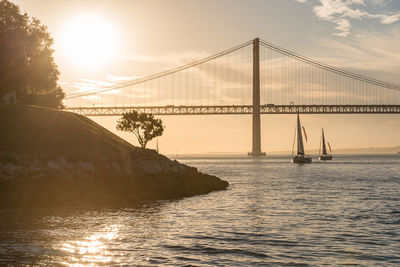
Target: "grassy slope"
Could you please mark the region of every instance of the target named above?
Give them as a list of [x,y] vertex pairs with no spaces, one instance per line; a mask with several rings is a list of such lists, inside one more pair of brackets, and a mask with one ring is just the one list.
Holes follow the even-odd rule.
[[125,152],[132,151],[135,147],[87,118],[76,114],[35,106],[13,105],[0,105],[0,123],[1,127],[0,136],[0,151],[14,154],[57,155],[78,155],[81,157],[91,157],[95,155],[105,155],[111,152]]

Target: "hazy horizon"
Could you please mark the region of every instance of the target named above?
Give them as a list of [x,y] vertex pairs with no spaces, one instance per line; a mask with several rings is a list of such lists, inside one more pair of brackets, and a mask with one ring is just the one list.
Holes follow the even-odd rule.
[[[350,148],[339,148],[333,151],[332,150],[332,154],[337,155],[397,155],[400,150],[400,146],[396,146],[392,147],[362,147],[354,148],[348,147]],[[178,153],[167,152],[165,155],[170,156],[174,156],[178,155],[182,156],[201,155],[234,155],[247,157],[247,151],[234,151],[230,152],[218,151],[211,151],[195,153],[180,153],[177,151]],[[274,156],[285,155],[291,155],[292,152],[288,150],[272,151],[266,151],[266,156],[270,155]],[[317,155],[320,153],[318,148],[307,150],[307,154],[313,155]]]

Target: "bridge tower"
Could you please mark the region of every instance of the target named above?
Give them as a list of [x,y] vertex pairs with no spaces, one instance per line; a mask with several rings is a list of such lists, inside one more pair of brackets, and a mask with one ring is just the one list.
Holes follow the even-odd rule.
[[253,102],[252,125],[252,151],[248,153],[249,156],[253,156],[257,157],[266,155],[266,153],[261,151],[261,133],[260,110],[260,63],[259,58],[260,60],[259,49],[259,38],[253,39]]

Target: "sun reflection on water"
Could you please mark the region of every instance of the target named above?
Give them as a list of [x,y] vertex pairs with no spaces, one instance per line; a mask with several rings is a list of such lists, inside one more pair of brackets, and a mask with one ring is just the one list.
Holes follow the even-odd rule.
[[85,236],[80,240],[71,240],[63,243],[57,246],[59,250],[60,250],[67,256],[68,260],[61,263],[61,264],[69,266],[93,266],[99,264],[106,264],[111,262],[112,257],[108,256],[107,252],[112,241],[117,238],[120,226],[116,225],[111,225],[102,230],[92,234]]

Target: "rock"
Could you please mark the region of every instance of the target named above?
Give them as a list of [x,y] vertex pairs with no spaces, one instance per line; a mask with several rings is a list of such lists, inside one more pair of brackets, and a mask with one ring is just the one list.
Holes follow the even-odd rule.
[[103,205],[116,204],[127,204],[145,200],[171,199],[207,193],[216,190],[224,190],[229,184],[216,177],[198,172],[196,168],[187,166],[157,153],[153,150],[139,148],[132,145],[85,117],[75,114],[34,106],[12,105],[2,105],[0,109],[0,121],[2,128],[0,135],[0,207],[65,206],[72,205],[77,206],[91,204]]

